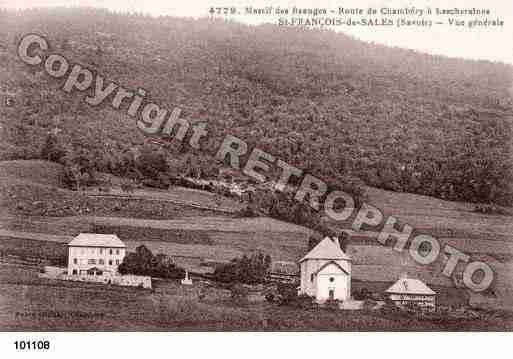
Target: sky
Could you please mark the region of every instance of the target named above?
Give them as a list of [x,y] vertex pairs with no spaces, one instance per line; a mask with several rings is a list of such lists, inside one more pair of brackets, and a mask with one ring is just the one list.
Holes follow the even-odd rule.
[[[205,0],[56,0],[0,0],[0,7],[17,8],[24,8],[48,6],[94,6],[119,11],[141,12],[157,16],[161,15],[180,16],[199,18],[209,16],[208,10],[212,6],[238,6],[242,12],[246,6],[260,7],[271,6],[307,8],[322,7],[337,9],[338,7],[351,8],[355,7],[364,8],[373,7],[378,9],[382,8],[425,7],[450,9],[455,8],[463,8],[490,9],[489,19],[501,18],[504,22],[504,27],[474,28],[464,27],[458,28],[447,25],[437,25],[430,28],[364,27],[330,27],[335,31],[341,31],[365,41],[418,50],[423,52],[470,59],[481,59],[504,62],[513,64],[513,0],[420,0],[416,1],[396,0]],[[256,24],[264,22],[277,22],[277,17],[238,15],[232,19],[249,24]],[[474,15],[466,18],[473,19]]]

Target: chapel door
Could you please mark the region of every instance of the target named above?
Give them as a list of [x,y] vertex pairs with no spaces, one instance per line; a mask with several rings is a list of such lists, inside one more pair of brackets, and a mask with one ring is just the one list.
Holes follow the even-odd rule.
[[329,300],[334,300],[334,289],[329,289]]

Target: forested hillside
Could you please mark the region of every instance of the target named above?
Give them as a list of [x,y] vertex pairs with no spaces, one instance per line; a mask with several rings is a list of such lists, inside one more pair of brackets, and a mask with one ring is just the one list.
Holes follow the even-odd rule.
[[[93,108],[82,102],[83,94],[61,92],[62,83],[22,63],[16,56],[16,45],[23,34],[34,32],[44,35],[56,51],[129,89],[145,88],[152,100],[171,109],[176,105],[183,109],[182,116],[192,121],[208,121],[209,141],[216,144],[229,132],[289,163],[329,180],[356,194],[361,184],[392,190],[424,194],[446,199],[509,205],[513,204],[511,137],[513,108],[512,91],[513,65],[448,58],[361,42],[342,34],[267,25],[257,27],[206,19],[197,20],[165,17],[156,18],[83,8],[0,12],[0,96],[14,98],[14,107],[0,106],[0,159],[46,159],[140,180],[149,177],[163,181],[177,174],[194,174],[205,177],[215,176],[219,167],[207,154],[192,153],[178,147],[172,156],[144,143],[144,137],[124,111],[115,111],[108,107]],[[148,159],[156,156],[167,163],[147,168]],[[82,177],[93,176],[93,171],[78,169]],[[140,162],[140,153],[147,157]]]

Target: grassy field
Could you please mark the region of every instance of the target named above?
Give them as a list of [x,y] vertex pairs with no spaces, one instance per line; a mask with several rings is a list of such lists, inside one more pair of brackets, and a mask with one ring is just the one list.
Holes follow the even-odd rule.
[[[0,330],[32,330],[36,331],[79,330],[87,331],[110,330],[123,331],[140,330],[290,330],[311,331],[315,330],[362,331],[418,330],[427,331],[454,330],[512,330],[513,326],[511,315],[475,320],[447,319],[443,321],[423,320],[415,318],[383,315],[377,312],[358,311],[352,312],[323,309],[311,310],[294,308],[266,303],[251,304],[231,301],[229,292],[223,289],[197,283],[191,288],[184,288],[171,281],[156,282],[154,290],[149,290],[71,282],[55,281],[36,278],[36,267],[17,265],[0,264]],[[203,300],[197,297],[201,287],[205,296]]]
[[[441,238],[452,238],[492,241],[510,241],[513,235],[513,208],[501,208],[509,215],[496,215],[479,213],[475,211],[476,205],[470,203],[452,202],[430,197],[406,193],[399,193],[367,187],[365,190],[367,199],[365,202],[372,205],[381,210],[385,219],[391,216],[395,217],[400,225],[409,224],[418,232],[432,235]],[[374,227],[364,225],[361,231],[356,234],[356,240],[364,243],[369,238],[375,237],[377,233],[383,228],[384,220],[382,225]],[[334,222],[327,218],[324,219],[332,225],[341,229],[346,229],[350,228],[356,216],[356,211],[349,219],[341,223]]]
[[50,161],[0,161],[0,212],[3,216],[33,216],[56,217],[93,215],[100,216],[116,216],[149,219],[162,219],[177,218],[187,216],[204,216],[220,214],[228,215],[245,207],[239,201],[207,192],[179,187],[174,187],[167,191],[142,189],[135,191],[133,195],[128,195],[115,187],[109,195],[92,190],[76,192],[62,188],[61,181],[63,167]]
[[24,239],[12,237],[8,237],[0,236],[0,254],[3,256],[14,256],[26,259],[36,259],[50,261],[54,260],[67,259],[67,247],[66,242],[49,241],[29,239]]
[[177,186],[174,186],[167,190],[149,189],[135,189],[132,193],[128,194],[119,189],[115,188],[111,189],[109,193],[99,193],[95,190],[88,190],[84,192],[93,198],[124,198],[130,200],[141,200],[151,202],[158,205],[162,203],[169,202],[185,206],[189,206],[194,208],[210,210],[230,214],[245,208],[244,204],[233,198],[223,196],[205,191]]
[[60,187],[61,185],[62,166],[56,163],[46,161],[34,160],[28,161],[0,161],[0,179],[20,182],[25,181],[55,187]]
[[[10,230],[0,230],[0,236],[23,240],[46,241],[66,243],[70,240],[71,236],[77,234],[81,231],[90,232],[117,233],[126,243],[129,250],[133,250],[137,245],[144,244],[154,251],[166,253],[175,256],[183,256],[219,260],[230,260],[245,253],[259,251],[270,254],[276,260],[296,260],[303,254],[306,249],[308,235],[310,231],[302,227],[278,221],[268,218],[259,218],[243,219],[220,217],[189,217],[183,220],[170,220],[162,221],[107,217],[97,218],[90,218],[82,217],[72,226],[73,218],[42,220],[36,221],[41,226],[32,226],[29,232],[17,230],[26,228],[21,223]],[[31,231],[38,231],[52,227],[52,223],[56,223],[52,234]],[[3,227],[13,228],[7,221]],[[74,232],[68,229],[74,227]],[[56,228],[63,228],[57,232]]]
[[485,240],[503,240],[510,241],[513,236],[513,215],[494,215],[475,213],[475,204],[445,201],[431,197],[405,193],[398,193],[371,188],[367,188],[366,193],[369,199],[369,203],[382,210],[386,216],[393,216],[397,218],[403,223],[407,223],[422,232],[432,234],[438,237],[450,237]]

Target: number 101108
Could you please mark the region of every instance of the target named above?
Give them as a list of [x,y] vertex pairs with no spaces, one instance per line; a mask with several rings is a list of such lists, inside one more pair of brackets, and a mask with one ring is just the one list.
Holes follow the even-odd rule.
[[50,347],[50,342],[47,340],[40,340],[36,341],[25,340],[21,341],[15,341],[14,343],[16,350],[48,350]]

